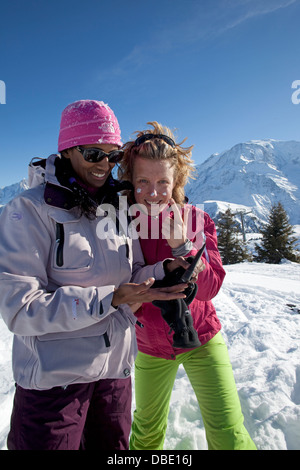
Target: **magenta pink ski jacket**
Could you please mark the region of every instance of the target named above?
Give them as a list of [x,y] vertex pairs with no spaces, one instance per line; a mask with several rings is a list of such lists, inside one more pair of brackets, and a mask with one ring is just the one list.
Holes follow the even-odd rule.
[[[188,225],[188,238],[193,242],[194,248],[187,256],[195,254],[202,244],[204,239],[206,240],[206,250],[201,258],[206,266],[205,270],[199,274],[197,295],[189,307],[193,317],[194,326],[197,331],[201,344],[208,342],[221,328],[221,324],[217,316],[212,300],[218,293],[224,279],[225,275],[217,245],[217,236],[214,223],[207,213],[193,206],[189,206],[189,215],[192,219]],[[145,326],[142,328],[136,327],[138,350],[146,354],[167,359],[175,359],[176,355],[187,351],[187,349],[173,349],[172,344],[173,333],[169,334],[170,328],[161,315],[160,310],[151,303],[146,303],[136,313],[139,321]],[[171,249],[166,240],[161,235],[155,239],[145,238],[140,241],[146,264],[151,264],[173,257]],[[152,223],[149,217],[149,228]]]

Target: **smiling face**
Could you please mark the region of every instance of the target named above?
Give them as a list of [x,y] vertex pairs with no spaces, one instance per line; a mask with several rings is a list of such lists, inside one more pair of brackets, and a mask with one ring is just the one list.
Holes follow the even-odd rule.
[[171,166],[171,160],[154,160],[137,156],[134,161],[132,181],[135,193],[135,199],[138,204],[142,204],[146,207],[149,214],[151,213],[151,208],[161,206],[161,210],[169,201],[172,196],[172,193],[174,185],[174,167]]
[[[112,170],[115,165],[114,163],[109,163],[107,156],[101,162],[92,163],[85,161],[82,154],[75,148],[71,148],[64,152],[64,156],[70,159],[73,168],[76,173],[81,180],[88,186],[95,188],[99,188],[103,186]],[[89,148],[99,148],[108,153],[119,148],[115,145],[107,144],[94,144],[92,145],[86,145],[82,147]]]

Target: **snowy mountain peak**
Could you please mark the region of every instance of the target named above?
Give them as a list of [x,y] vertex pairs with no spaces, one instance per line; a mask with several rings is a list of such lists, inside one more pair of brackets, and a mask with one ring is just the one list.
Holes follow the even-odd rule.
[[279,141],[271,139],[265,140],[256,140],[238,144],[221,154],[214,154],[203,163],[196,166],[197,174],[196,179],[187,186],[187,195],[194,204],[204,204],[205,210],[210,211],[211,204],[214,203],[214,213],[218,201],[222,201],[230,205],[242,205],[244,211],[252,211],[252,216],[264,221],[267,217],[272,204],[281,202],[289,216],[291,224],[300,224],[300,142],[292,141]]
[[5,188],[0,188],[0,209],[12,199],[25,190],[29,188],[28,184],[27,179],[24,178],[18,183],[13,184],[9,186],[3,187]]

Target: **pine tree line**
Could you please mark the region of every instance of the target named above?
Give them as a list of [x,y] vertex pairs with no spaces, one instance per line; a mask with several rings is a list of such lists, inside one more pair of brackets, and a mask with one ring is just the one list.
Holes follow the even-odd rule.
[[246,260],[249,261],[263,262],[273,264],[278,264],[284,259],[300,263],[300,254],[296,247],[297,238],[293,236],[293,227],[289,223],[288,216],[280,202],[271,207],[267,223],[261,228],[260,233],[262,237],[259,244],[255,244],[256,254],[249,253],[245,242],[241,241],[238,227],[234,219],[234,215],[229,207],[226,212],[221,214],[216,224],[218,235],[218,246],[222,258],[223,264],[235,264]]

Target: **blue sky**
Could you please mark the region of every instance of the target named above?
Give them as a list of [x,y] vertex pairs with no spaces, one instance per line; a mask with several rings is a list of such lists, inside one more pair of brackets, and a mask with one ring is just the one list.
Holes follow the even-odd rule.
[[193,156],[195,163],[201,163],[213,153],[225,150],[240,142],[269,138],[281,140],[300,140],[300,105],[292,104],[292,83],[300,78],[300,0],[154,0],[150,3],[139,0],[76,0],[28,1],[12,0],[1,3],[0,50],[0,101],[3,101],[4,83],[6,104],[0,104],[0,154],[1,162],[0,187],[15,183],[27,176],[27,166],[32,157],[45,157],[57,151],[57,141],[61,111],[72,101],[89,98],[103,100],[116,112],[122,131],[123,142],[131,138],[135,130],[146,128],[147,121],[156,120],[174,129],[179,140],[187,137],[187,145],[194,145]]

